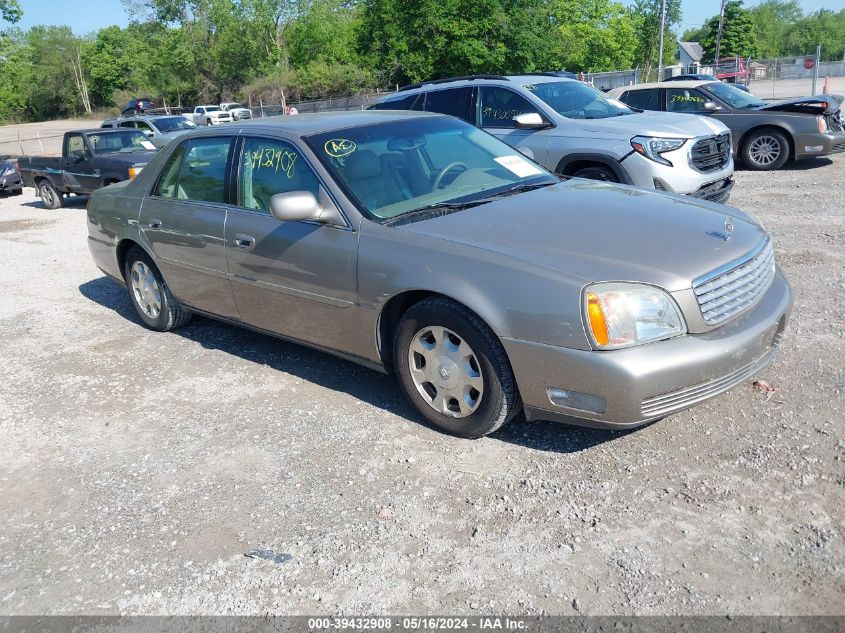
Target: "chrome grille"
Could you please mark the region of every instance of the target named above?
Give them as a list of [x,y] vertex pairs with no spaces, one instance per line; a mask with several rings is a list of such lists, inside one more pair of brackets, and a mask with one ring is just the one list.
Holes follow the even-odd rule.
[[728,163],[730,157],[731,145],[730,134],[726,132],[717,136],[707,137],[699,140],[692,146],[690,158],[691,165],[700,172],[708,172],[720,170]]
[[768,240],[762,247],[758,249],[742,262],[725,272],[721,272],[694,283],[693,287],[704,321],[709,325],[718,325],[754,305],[766,292],[774,279],[775,269],[773,249],[771,244]]

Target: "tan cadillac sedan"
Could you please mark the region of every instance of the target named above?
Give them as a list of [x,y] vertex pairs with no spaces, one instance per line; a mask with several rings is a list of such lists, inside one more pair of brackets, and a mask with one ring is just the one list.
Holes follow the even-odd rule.
[[356,112],[270,119],[190,133],[160,151],[136,179],[96,191],[88,205],[89,245],[98,267],[125,287],[144,325],[161,332],[182,326],[196,313],[312,346],[378,370],[395,372],[403,390],[425,419],[445,431],[470,438],[489,434],[516,416],[626,429],[663,417],[721,393],[758,372],[770,362],[791,310],[791,289],[775,262],[770,236],[751,216],[731,207],[580,178],[563,181],[485,132],[452,117],[408,112]]

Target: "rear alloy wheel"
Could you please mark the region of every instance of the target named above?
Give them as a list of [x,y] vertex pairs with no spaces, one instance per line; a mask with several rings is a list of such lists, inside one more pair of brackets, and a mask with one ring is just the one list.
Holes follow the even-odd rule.
[[138,315],[146,326],[157,331],[169,331],[187,323],[191,317],[191,313],[184,309],[175,299],[156,265],[144,250],[137,246],[131,248],[127,254],[125,265],[125,278],[130,297]]
[[448,299],[436,297],[422,301],[409,309],[399,323],[394,348],[394,365],[405,393],[421,414],[433,425],[447,432],[466,438],[477,438],[495,431],[518,414],[522,407],[510,364],[498,338],[479,317],[462,305]]
[[779,169],[785,164],[789,157],[789,143],[785,135],[775,130],[761,130],[750,135],[743,145],[743,162],[751,169],[757,171],[765,171]]
[[601,166],[591,166],[579,170],[572,175],[572,177],[582,178],[608,182],[618,182],[618,179],[611,169]]
[[39,195],[45,208],[54,210],[62,207],[63,201],[61,196],[50,182],[46,180],[42,180],[38,186]]

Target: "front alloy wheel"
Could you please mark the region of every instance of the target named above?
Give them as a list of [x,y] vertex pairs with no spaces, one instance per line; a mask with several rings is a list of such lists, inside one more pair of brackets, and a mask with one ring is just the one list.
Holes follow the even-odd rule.
[[778,169],[784,165],[789,157],[789,141],[780,131],[773,130],[764,130],[754,133],[745,143],[743,149],[743,160],[750,169],[758,171],[766,171]]

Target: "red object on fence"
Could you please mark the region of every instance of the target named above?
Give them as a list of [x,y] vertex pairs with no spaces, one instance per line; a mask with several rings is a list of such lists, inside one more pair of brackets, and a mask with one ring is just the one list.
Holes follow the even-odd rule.
[[810,70],[814,68],[815,66],[815,58],[810,57],[806,57],[804,61],[804,67],[806,70]]

